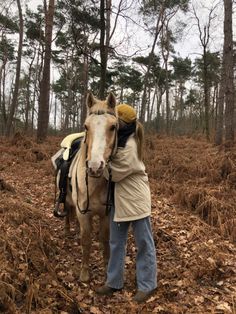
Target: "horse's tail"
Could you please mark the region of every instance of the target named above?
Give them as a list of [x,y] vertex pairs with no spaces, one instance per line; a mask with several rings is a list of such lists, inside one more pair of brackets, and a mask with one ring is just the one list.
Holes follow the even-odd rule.
[[144,137],[144,129],[142,124],[138,121],[137,120],[135,135],[137,145],[138,157],[141,160],[143,160],[143,153]]

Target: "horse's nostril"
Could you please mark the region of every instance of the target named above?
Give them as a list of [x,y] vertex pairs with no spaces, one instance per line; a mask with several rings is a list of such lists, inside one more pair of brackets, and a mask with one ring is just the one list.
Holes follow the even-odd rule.
[[102,170],[104,167],[104,163],[105,162],[101,161],[100,165],[98,169],[98,170]]
[[91,175],[95,175],[95,171],[91,168],[89,168],[89,171]]
[[88,170],[91,175],[95,175],[99,172],[100,173],[104,168],[105,162],[103,161],[98,162],[94,162],[88,161]]

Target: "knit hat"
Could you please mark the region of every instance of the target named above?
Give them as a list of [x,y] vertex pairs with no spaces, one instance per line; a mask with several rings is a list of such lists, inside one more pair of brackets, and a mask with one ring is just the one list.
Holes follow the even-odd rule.
[[118,117],[122,120],[127,123],[131,123],[135,121],[137,117],[135,109],[129,105],[125,104],[120,104],[116,107],[117,109]]

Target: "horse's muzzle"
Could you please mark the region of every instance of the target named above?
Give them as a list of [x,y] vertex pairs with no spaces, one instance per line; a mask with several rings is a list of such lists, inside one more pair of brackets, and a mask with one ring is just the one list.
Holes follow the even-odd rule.
[[99,177],[103,174],[104,166],[104,162],[102,161],[101,160],[100,164],[95,162],[88,161],[87,164],[87,172],[89,176],[94,177]]
[[102,176],[103,172],[103,168],[99,168],[97,171],[93,171],[91,168],[87,168],[87,170],[88,176],[93,177],[94,177],[98,178]]

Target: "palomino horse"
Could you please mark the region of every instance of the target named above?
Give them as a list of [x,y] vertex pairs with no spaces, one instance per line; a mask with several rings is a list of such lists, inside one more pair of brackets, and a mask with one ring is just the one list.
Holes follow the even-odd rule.
[[105,101],[101,101],[97,99],[90,92],[87,97],[87,102],[88,114],[84,125],[86,133],[83,144],[72,163],[70,174],[71,178],[72,192],[68,193],[66,202],[68,206],[76,206],[76,212],[80,226],[82,253],[82,262],[80,274],[80,280],[84,282],[89,281],[89,267],[91,243],[92,219],[93,215],[98,215],[100,222],[100,231],[99,238],[103,251],[104,264],[107,265],[109,254],[109,219],[106,210],[107,194],[108,184],[103,175],[104,170],[110,158],[115,152],[116,146],[117,130],[116,101],[115,97],[111,92]]

